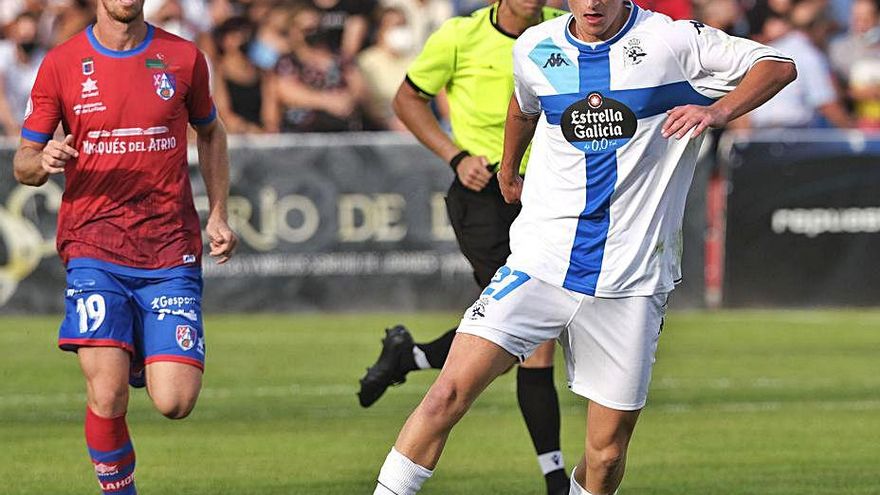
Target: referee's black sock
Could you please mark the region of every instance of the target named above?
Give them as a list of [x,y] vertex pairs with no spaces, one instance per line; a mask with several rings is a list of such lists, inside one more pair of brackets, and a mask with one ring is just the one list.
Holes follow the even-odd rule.
[[427,362],[418,362],[422,359],[417,359],[417,364],[420,369],[424,369],[428,367],[439,369],[443,367],[450,350],[457,328],[451,329],[435,340],[427,343],[419,343],[415,344],[417,354],[420,350]]
[[537,454],[539,464],[545,477],[548,494],[568,493],[569,478],[566,474],[564,462],[560,448],[560,412],[558,398],[553,379],[553,367],[541,368],[526,368],[519,366],[517,373],[517,399]]

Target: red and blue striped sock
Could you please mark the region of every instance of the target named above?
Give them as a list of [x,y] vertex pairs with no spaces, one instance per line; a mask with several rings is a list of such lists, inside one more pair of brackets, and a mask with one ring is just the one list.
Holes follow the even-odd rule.
[[97,415],[89,408],[87,408],[85,424],[85,435],[88,448],[103,495],[137,495],[134,481],[135,453],[129,435],[124,415],[113,418],[104,418]]

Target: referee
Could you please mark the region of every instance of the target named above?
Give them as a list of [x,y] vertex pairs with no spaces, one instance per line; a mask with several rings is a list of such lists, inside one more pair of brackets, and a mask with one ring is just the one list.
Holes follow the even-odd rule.
[[[447,210],[461,250],[472,266],[479,287],[485,287],[509,256],[509,228],[521,207],[504,202],[495,174],[502,155],[504,125],[513,88],[512,50],[515,39],[532,25],[567,13],[544,6],[547,0],[501,0],[466,17],[455,17],[445,22],[427,41],[423,50],[410,66],[394,100],[394,109],[403,123],[424,145],[449,165],[456,175],[447,195]],[[568,494],[569,485],[560,448],[560,414],[557,394],[553,382],[553,363],[554,345],[552,341],[544,344],[519,367],[517,374],[518,402],[533,442],[550,495]],[[442,368],[455,335],[455,327],[430,343],[415,343],[405,327],[399,325],[387,330],[380,357],[361,380],[359,398],[362,406],[370,407],[390,385],[404,383],[407,372],[419,369]],[[443,130],[428,104],[444,88],[448,99],[453,134],[451,138]],[[526,153],[519,174],[524,174],[528,157]]]

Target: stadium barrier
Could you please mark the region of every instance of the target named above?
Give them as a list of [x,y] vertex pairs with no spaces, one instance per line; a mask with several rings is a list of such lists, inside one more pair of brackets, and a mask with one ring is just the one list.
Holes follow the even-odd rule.
[[720,161],[727,174],[726,238],[724,244],[723,305],[730,307],[752,307],[863,306],[880,305],[880,134],[867,134],[859,131],[802,130],[765,132],[751,134],[727,133],[719,146]]
[[[445,210],[444,195],[452,176],[450,169],[410,137],[392,133],[359,133],[355,134],[232,137],[230,143],[232,182],[229,206],[230,222],[242,240],[235,259],[220,267],[205,258],[205,308],[211,311],[263,311],[462,310],[478,294],[467,263],[459,253]],[[868,167],[872,160],[852,151],[852,136],[823,135],[825,140],[815,150],[810,137],[777,145],[763,134],[760,141],[740,136],[724,144],[722,154],[731,166],[726,242],[717,201],[707,203],[707,190],[719,192],[714,156],[706,152],[697,169],[684,220],[684,282],[673,295],[673,307],[698,307],[721,300],[731,306],[822,303],[839,305],[876,302],[878,282],[869,254],[877,251],[877,232],[852,234],[825,231],[871,227],[877,208],[877,169]],[[56,176],[42,188],[19,187],[12,178],[11,163],[15,142],[0,143],[0,308],[3,313],[56,313],[63,308],[64,271],[54,252],[55,217],[62,195],[62,178]],[[825,156],[823,150],[836,152],[834,168],[809,167],[809,177],[800,178],[801,160]],[[196,166],[192,167],[195,202],[203,218],[208,200]],[[780,194],[796,176],[805,186],[787,195]],[[807,288],[821,286],[826,293],[810,298],[801,297]],[[831,176],[836,178],[817,192],[808,184]],[[792,251],[814,247],[822,254],[792,255]],[[873,268],[873,284],[852,282],[866,278]],[[876,142],[867,140],[863,151],[876,149]],[[778,160],[784,161],[782,174],[773,169]],[[830,214],[837,220],[817,219],[813,216]],[[777,200],[780,213],[767,210]],[[832,170],[847,170],[843,180]],[[817,277],[820,271],[838,285]],[[862,193],[848,189],[861,186]]]

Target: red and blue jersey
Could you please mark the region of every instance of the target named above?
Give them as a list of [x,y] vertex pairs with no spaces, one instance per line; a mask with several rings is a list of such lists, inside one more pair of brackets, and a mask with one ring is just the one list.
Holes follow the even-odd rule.
[[32,90],[22,130],[22,138],[44,144],[51,139],[60,121],[66,134],[72,134],[79,155],[65,166],[65,188],[58,218],[57,249],[64,263],[74,258],[92,258],[131,267],[153,269],[187,265],[199,266],[202,248],[199,219],[194,207],[187,162],[187,124],[205,125],[217,118],[210,92],[208,68],[204,57],[194,44],[150,25],[145,40],[133,49],[118,52],[105,47],[95,38],[92,26],[49,52],[42,64]]

